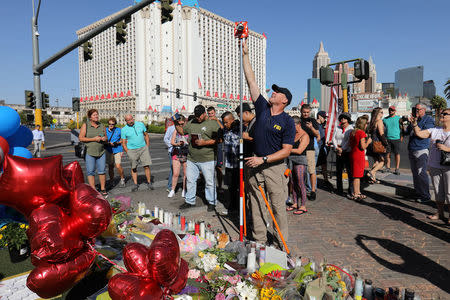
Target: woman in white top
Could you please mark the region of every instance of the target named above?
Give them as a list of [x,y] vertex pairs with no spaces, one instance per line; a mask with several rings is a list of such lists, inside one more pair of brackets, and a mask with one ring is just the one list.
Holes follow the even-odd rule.
[[445,109],[440,116],[440,122],[443,127],[439,127],[422,130],[417,126],[417,118],[410,117],[410,121],[417,136],[421,138],[431,138],[430,155],[429,154],[428,166],[429,172],[432,179],[436,199],[437,209],[438,213],[427,217],[432,220],[436,220],[440,219],[450,225],[450,220],[445,219],[444,212],[445,214],[444,206],[447,205],[447,209],[450,204],[450,166],[441,165],[441,151],[450,152],[450,109]]

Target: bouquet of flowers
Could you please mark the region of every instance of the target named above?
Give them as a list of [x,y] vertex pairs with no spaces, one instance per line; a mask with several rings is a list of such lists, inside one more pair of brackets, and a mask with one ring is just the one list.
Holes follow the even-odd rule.
[[19,251],[23,245],[25,245],[28,240],[26,233],[26,229],[27,230],[29,226],[25,224],[21,223],[12,222],[3,226],[0,230],[0,248],[5,247],[15,248]]

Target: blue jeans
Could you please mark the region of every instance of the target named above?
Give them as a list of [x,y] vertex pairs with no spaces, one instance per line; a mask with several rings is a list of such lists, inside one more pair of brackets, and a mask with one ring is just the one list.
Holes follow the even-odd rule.
[[95,170],[97,170],[97,175],[101,175],[105,174],[106,158],[106,153],[102,153],[104,154],[98,157],[91,156],[87,153],[85,159],[87,174],[87,176],[94,176],[95,174]]
[[203,162],[194,162],[187,160],[186,176],[187,178],[187,188],[185,202],[194,206],[196,202],[196,196],[197,180],[201,171],[205,180],[205,197],[209,204],[214,205],[216,204],[216,197],[215,174],[214,172],[215,168],[215,161]]
[[168,180],[167,189],[171,190],[172,188],[172,181],[173,173],[172,156],[170,152],[168,154],[170,165],[169,173],[168,178]]
[[429,149],[424,149],[422,150],[416,150],[418,151],[409,150],[408,154],[409,154],[410,165],[413,177],[413,182],[416,193],[421,199],[426,200],[431,199],[429,188],[429,178],[427,172],[427,165],[429,153]]

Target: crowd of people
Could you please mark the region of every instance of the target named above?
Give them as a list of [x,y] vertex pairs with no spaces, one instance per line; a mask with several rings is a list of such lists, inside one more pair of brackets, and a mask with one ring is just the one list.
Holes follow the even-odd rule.
[[[262,243],[267,243],[268,231],[267,223],[273,222],[272,236],[281,246],[281,239],[288,240],[287,212],[299,215],[307,213],[307,201],[314,201],[317,196],[317,168],[321,170],[324,188],[357,201],[367,198],[361,191],[361,181],[364,177],[369,184],[378,184],[377,171],[390,172],[392,153],[395,161],[394,174],[400,175],[400,146],[404,136],[409,136],[408,153],[418,202],[430,201],[428,169],[435,191],[438,213],[427,217],[433,220],[441,219],[448,223],[444,216],[445,206],[450,204],[450,154],[446,163],[442,158],[450,149],[450,109],[444,110],[439,117],[443,127],[436,127],[432,117],[428,116],[424,105],[418,103],[407,120],[396,115],[396,108],[391,106],[387,117],[383,118],[383,110],[375,107],[370,116],[362,115],[353,123],[350,113],[341,113],[331,140],[325,140],[327,113],[319,110],[316,117],[311,116],[311,108],[307,103],[301,106],[301,117],[291,117],[284,111],[293,98],[289,90],[274,84],[271,99],[265,99],[259,90],[249,58],[248,47],[244,41],[243,50],[243,60],[244,72],[253,102],[254,109],[247,103],[243,103],[242,110],[243,132],[244,186],[247,209],[252,221],[251,230],[253,239]],[[176,195],[179,178],[183,173],[181,192],[184,202],[179,208],[183,210],[194,207],[196,203],[198,180],[201,174],[204,180],[204,193],[209,211],[214,211],[217,203],[217,193],[222,191],[223,180],[228,188],[227,213],[239,212],[240,122],[234,115],[240,116],[240,106],[233,112],[227,111],[217,118],[215,108],[196,105],[193,115],[187,118],[177,113],[173,116],[164,136],[164,141],[167,146],[170,171],[167,186],[168,198]],[[119,172],[121,185],[125,185],[124,173],[120,163],[124,151],[128,155],[132,166],[131,175],[134,185],[132,191],[138,191],[137,170],[138,163],[144,167],[148,189],[153,189],[150,172],[151,159],[149,151],[150,141],[144,123],[134,121],[132,114],[125,117],[126,126],[120,129],[115,118],[110,118],[106,129],[98,120],[98,112],[92,108],[88,113],[88,121],[81,127],[80,140],[87,145],[86,165],[89,184],[94,186],[95,170],[99,177],[101,193],[106,197],[105,180],[105,169],[108,164],[110,180],[114,178],[114,168]],[[330,182],[327,166],[330,152],[335,152],[336,174],[336,188]],[[345,195],[343,181],[344,176],[348,176],[348,189]],[[373,157],[373,165],[368,169],[366,155]]]

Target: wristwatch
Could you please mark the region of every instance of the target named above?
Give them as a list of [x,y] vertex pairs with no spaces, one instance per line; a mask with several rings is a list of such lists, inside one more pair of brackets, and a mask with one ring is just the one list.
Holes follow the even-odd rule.
[[263,157],[263,162],[266,163],[267,163],[268,159],[268,157],[266,156]]

